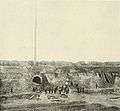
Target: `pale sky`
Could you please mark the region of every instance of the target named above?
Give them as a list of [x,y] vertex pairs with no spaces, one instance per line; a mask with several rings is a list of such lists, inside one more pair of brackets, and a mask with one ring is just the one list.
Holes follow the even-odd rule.
[[[60,60],[70,61],[77,62],[75,61],[85,60],[112,61],[120,61],[120,1],[112,0],[114,1],[88,0],[38,0],[37,6],[38,14],[38,19],[37,42],[37,60]],[[33,43],[34,13],[34,6],[35,0],[1,0],[0,3],[0,59],[19,60],[33,60]]]

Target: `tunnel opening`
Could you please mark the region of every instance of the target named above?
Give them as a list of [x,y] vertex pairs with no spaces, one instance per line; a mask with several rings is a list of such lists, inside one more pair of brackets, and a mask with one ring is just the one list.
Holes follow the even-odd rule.
[[42,81],[40,77],[39,76],[35,76],[32,81],[35,83],[40,84],[42,83]]

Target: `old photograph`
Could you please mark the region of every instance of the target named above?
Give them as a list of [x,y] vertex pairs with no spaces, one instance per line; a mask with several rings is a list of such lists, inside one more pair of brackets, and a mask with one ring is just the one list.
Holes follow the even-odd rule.
[[118,0],[4,0],[0,2],[0,111],[120,111],[120,1]]

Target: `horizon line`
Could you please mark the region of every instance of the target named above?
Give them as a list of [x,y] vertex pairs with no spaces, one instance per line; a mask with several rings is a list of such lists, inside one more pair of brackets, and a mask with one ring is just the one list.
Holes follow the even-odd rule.
[[[36,62],[43,62],[41,61],[50,62],[73,62],[71,63],[83,62],[87,63],[88,62],[104,62],[102,63],[107,62],[120,62],[120,60],[91,60],[93,59],[89,60],[84,60],[72,61],[66,60],[60,59],[62,60],[58,59],[57,60],[55,59],[56,60],[52,59],[48,59],[44,60],[46,59],[42,59],[40,60],[36,60]],[[25,60],[11,59],[0,59],[0,61],[12,61],[10,62],[15,61],[22,62],[33,61],[34,63],[34,60],[30,59]]]

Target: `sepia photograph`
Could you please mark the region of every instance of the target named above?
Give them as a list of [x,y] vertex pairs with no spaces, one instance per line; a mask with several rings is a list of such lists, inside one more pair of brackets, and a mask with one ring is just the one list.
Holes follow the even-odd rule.
[[118,0],[1,0],[0,3],[0,111],[120,111],[120,1]]

